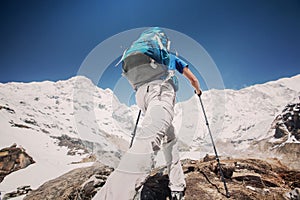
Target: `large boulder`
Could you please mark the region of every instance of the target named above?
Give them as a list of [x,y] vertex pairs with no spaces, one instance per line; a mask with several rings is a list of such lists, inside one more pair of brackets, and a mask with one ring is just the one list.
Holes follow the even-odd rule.
[[18,145],[14,144],[12,146],[5,148],[1,149],[0,152],[0,183],[2,182],[5,177],[6,176],[11,173],[18,170],[25,168],[31,164],[35,163],[35,162],[32,157],[28,155],[25,151],[25,149],[21,147],[17,147],[17,146]]
[[97,192],[97,190],[103,186],[106,180],[109,175],[113,170],[113,169],[103,165],[97,163],[92,166],[88,167],[75,169],[59,177],[49,181],[40,186],[38,189],[32,191],[24,197],[24,200],[54,200],[52,199],[59,200],[66,200],[64,199],[72,200],[70,199],[77,200],[86,200],[91,199]]

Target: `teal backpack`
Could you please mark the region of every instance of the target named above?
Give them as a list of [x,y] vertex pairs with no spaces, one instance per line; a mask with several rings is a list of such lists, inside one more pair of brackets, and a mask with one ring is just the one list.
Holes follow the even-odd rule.
[[170,42],[166,34],[158,27],[153,27],[146,30],[141,34],[137,40],[135,40],[129,48],[125,50],[121,59],[123,72],[122,76],[125,76],[135,90],[140,86],[145,83],[155,80],[162,80],[168,76],[168,67],[170,58],[169,53],[169,48]]

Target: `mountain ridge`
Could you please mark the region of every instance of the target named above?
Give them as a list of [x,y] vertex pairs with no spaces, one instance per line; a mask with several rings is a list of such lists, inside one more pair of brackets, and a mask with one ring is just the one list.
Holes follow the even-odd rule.
[[[70,170],[83,166],[88,166],[93,163],[73,164],[69,163],[78,163],[91,153],[95,154],[100,162],[114,168],[125,150],[127,150],[137,115],[138,109],[136,105],[129,107],[121,103],[110,89],[102,89],[96,86],[86,77],[80,76],[65,80],[54,82],[48,81],[28,83],[17,83],[13,82],[4,84],[0,83],[0,114],[1,136],[0,147],[7,147],[15,143],[23,147],[36,162],[34,165],[13,173],[6,177],[0,187],[0,191],[9,191],[21,184],[27,184],[26,180],[30,175],[39,174],[40,177],[30,183],[32,187],[36,187],[45,181],[63,174]],[[268,138],[272,138],[275,130],[271,129],[271,125],[287,104],[297,102],[300,95],[300,74],[289,78],[285,78],[237,90],[214,90],[204,91],[202,97],[209,122],[218,151],[221,156],[276,158],[281,158],[284,154],[277,154],[269,150],[271,146],[264,146]],[[187,101],[176,103],[174,123],[179,140],[182,158],[202,158],[207,153],[212,154],[213,150],[197,95]],[[78,149],[73,152],[74,155],[67,155],[70,150],[68,146],[59,146],[59,140],[63,135],[81,140],[83,149]],[[158,165],[162,163],[162,159],[158,155]],[[49,170],[49,174],[41,174],[44,170]],[[262,152],[269,155],[258,155]],[[85,148],[89,153],[83,151]],[[289,149],[281,150],[283,152]]]

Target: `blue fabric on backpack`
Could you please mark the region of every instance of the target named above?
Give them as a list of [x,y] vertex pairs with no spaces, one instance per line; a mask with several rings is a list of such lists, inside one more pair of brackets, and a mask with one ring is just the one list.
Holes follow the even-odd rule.
[[168,67],[170,58],[169,59],[168,44],[169,40],[168,40],[167,36],[160,27],[153,27],[144,31],[137,40],[133,42],[131,46],[125,51],[121,60],[123,61],[128,56],[133,53],[140,52],[150,57],[160,64],[167,65]]

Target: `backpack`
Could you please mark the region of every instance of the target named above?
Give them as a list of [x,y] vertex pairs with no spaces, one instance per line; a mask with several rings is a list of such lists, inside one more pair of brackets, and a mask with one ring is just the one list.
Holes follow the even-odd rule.
[[122,75],[125,76],[135,90],[140,86],[145,83],[155,80],[163,79],[168,76],[169,54],[169,48],[170,42],[166,34],[159,27],[153,27],[146,30],[141,34],[137,40],[135,40],[129,48],[125,50],[121,59],[123,72]]

